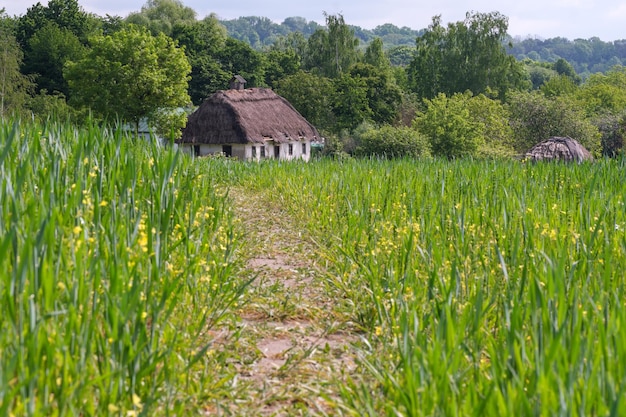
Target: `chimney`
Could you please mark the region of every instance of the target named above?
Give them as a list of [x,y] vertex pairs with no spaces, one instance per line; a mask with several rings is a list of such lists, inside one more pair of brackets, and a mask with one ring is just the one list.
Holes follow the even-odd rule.
[[235,75],[235,76],[231,78],[229,86],[230,89],[238,90],[240,91],[245,89],[245,85],[246,81],[244,78],[239,75]]

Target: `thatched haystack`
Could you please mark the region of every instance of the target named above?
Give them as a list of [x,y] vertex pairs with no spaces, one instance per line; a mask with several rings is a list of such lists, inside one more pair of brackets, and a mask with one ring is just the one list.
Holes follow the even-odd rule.
[[589,151],[577,141],[569,137],[552,137],[539,143],[530,149],[525,155],[527,159],[535,161],[548,160],[573,161],[580,162],[588,160],[593,160],[593,157]]
[[234,89],[219,91],[207,98],[194,113],[189,116],[187,125],[183,132],[179,143],[190,144],[232,144],[263,143],[268,140],[277,143],[283,143],[305,139],[311,141],[318,140],[320,136],[316,129],[285,99],[275,93],[271,89],[259,88],[250,89]]

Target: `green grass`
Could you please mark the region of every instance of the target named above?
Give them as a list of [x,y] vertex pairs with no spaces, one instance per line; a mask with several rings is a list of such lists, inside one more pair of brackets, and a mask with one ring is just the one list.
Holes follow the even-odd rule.
[[[625,161],[603,160],[588,165],[526,164],[518,161],[360,160],[249,164],[220,159],[192,159],[145,142],[129,140],[122,132],[89,125],[78,130],[64,123],[0,122],[0,415],[180,415],[225,410],[248,394],[237,385],[237,344],[236,313],[253,292],[247,292],[250,272],[242,269],[247,236],[234,218],[228,187],[236,184],[239,192],[266,194],[313,239],[319,252],[309,254],[326,274],[326,293],[335,300],[333,317],[344,319],[361,332],[364,343],[358,345],[358,368],[350,377],[319,384],[335,388],[330,408],[347,415],[466,416],[498,415],[525,416],[625,415],[626,361],[625,303],[626,239]],[[230,331],[232,339],[215,344],[216,332]]]
[[330,267],[329,291],[337,292],[351,318],[366,332],[370,347],[362,352],[368,382],[347,384],[341,390],[345,408],[355,415],[618,415],[626,414],[624,368],[626,361],[626,337],[623,329],[626,258],[624,165],[622,161],[604,161],[580,165],[468,161],[323,161],[316,164],[261,167],[258,177],[272,179],[270,185],[294,214],[312,230]]
[[98,128],[95,124],[79,130],[56,121],[43,124],[4,121],[0,125],[0,283],[0,415],[149,415],[193,409],[206,390],[219,390],[221,378],[231,378],[206,355],[212,342],[208,331],[225,317],[230,305],[238,300],[246,284],[235,276],[240,266],[235,261],[237,238],[225,193],[213,181],[214,171],[229,168],[196,164],[178,154],[141,141],[132,142],[119,131]]

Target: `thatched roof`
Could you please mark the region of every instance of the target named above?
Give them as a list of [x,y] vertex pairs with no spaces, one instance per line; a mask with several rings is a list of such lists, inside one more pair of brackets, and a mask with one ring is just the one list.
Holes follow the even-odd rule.
[[196,111],[189,116],[187,124],[178,143],[207,144],[231,144],[262,143],[266,140],[272,140],[279,143],[300,139],[316,140],[320,138],[316,129],[297,112],[289,102],[269,89],[261,88],[219,91],[205,100]]
[[543,160],[556,160],[581,162],[587,160],[593,160],[593,157],[588,150],[577,141],[569,137],[552,137],[537,144],[526,153],[526,158],[536,161]]

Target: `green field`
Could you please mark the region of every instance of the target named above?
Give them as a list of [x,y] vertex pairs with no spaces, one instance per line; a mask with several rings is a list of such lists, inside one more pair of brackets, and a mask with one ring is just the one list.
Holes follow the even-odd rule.
[[[626,330],[625,298],[626,244],[626,166],[623,160],[602,160],[587,164],[527,164],[520,161],[424,160],[321,160],[308,163],[246,163],[221,159],[196,159],[92,125],[77,130],[67,124],[0,121],[0,415],[72,416],[193,415],[227,409],[247,394],[238,384],[238,352],[247,336],[236,326],[256,284],[246,263],[251,241],[234,210],[233,190],[280,207],[314,250],[303,255],[321,265],[318,284],[333,301],[332,312],[352,333],[351,349],[356,367],[346,375],[328,375],[325,409],[313,411],[301,397],[293,414],[443,416],[626,415]],[[231,349],[221,348],[214,334],[222,328],[233,332]]]

